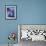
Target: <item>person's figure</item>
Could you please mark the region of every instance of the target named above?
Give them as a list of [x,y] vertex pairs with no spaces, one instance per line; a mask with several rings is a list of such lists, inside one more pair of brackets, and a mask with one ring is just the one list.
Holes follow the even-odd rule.
[[7,8],[8,17],[14,17],[14,9],[12,8]]

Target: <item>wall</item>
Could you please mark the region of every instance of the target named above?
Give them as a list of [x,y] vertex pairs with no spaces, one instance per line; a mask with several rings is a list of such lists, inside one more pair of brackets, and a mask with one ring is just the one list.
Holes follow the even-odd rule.
[[[12,32],[16,32],[17,35],[18,30],[17,29],[17,25],[18,21],[16,20],[5,20],[5,5],[16,5],[15,0],[10,0],[12,1],[8,0],[0,0],[0,44],[7,44],[9,42],[8,37],[9,33]],[[18,43],[17,39],[19,38],[17,38],[15,42]]]
[[[18,32],[17,27],[18,24],[46,24],[46,0],[0,0],[0,44],[7,44],[8,42],[7,35],[8,37],[9,32],[14,31],[17,33]],[[5,5],[17,5],[17,19],[15,20],[5,20]],[[17,42],[17,41],[16,40],[16,42]]]
[[18,23],[25,24],[46,24],[46,19],[45,21],[46,17],[46,0],[19,0],[21,1],[17,1],[20,3],[16,6],[18,6],[18,11],[19,13],[18,12],[20,22]]

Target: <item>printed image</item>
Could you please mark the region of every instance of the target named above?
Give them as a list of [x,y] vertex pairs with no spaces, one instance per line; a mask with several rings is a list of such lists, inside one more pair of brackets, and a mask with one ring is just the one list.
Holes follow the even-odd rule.
[[14,17],[14,8],[7,8],[7,11],[8,17]]

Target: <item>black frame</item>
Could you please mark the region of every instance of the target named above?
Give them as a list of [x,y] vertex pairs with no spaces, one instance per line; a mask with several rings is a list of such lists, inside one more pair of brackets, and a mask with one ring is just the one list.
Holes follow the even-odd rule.
[[[17,6],[15,5],[9,5],[5,5],[5,20],[16,20],[17,18]],[[6,10],[7,6],[11,6],[14,7],[15,6],[16,8],[16,18],[14,19],[7,19],[6,16]]]

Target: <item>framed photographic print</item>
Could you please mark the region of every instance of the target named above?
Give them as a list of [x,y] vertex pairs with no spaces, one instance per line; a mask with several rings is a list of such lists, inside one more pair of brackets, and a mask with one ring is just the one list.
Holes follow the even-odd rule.
[[5,5],[5,9],[6,19],[11,20],[15,20],[17,16],[16,15],[16,5]]

